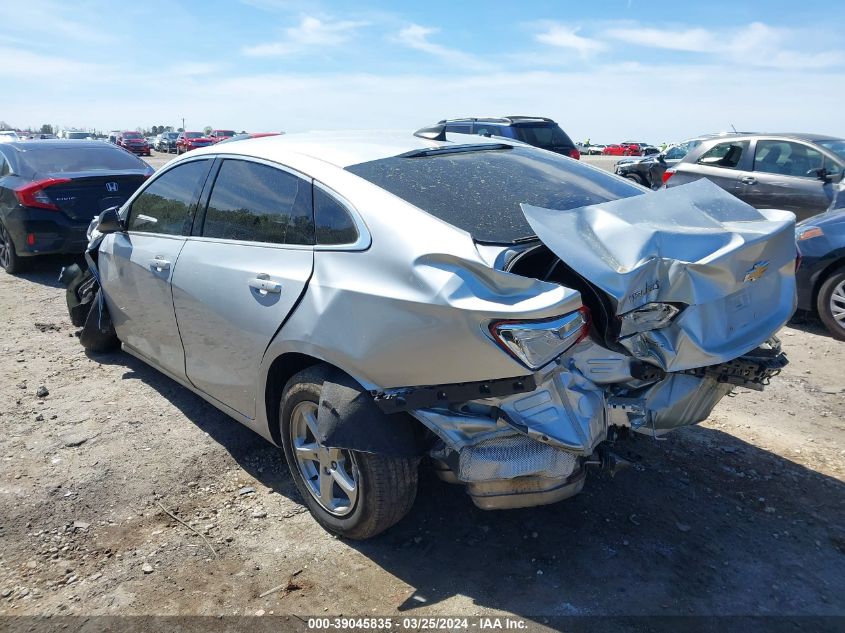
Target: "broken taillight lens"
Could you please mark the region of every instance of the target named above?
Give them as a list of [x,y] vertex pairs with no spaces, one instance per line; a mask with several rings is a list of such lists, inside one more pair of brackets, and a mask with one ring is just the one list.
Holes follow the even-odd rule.
[[538,320],[504,320],[491,322],[489,330],[495,342],[512,356],[532,370],[537,370],[549,363],[585,337],[589,332],[590,317],[586,306],[562,316]]

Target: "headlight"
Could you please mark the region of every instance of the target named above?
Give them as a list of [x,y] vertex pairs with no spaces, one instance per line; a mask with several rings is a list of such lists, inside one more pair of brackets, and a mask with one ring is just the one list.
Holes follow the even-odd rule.
[[502,348],[533,371],[539,369],[559,356],[585,336],[589,330],[589,313],[585,307],[578,310],[559,317],[540,320],[508,320],[492,322],[488,327],[493,338]]
[[662,328],[668,326],[672,319],[680,312],[679,308],[671,304],[663,303],[649,303],[644,306],[628,312],[620,316],[621,322],[620,337],[625,337],[635,333],[649,331]]
[[798,228],[796,232],[796,237],[797,241],[802,241],[813,238],[823,236],[824,234],[823,230],[819,227],[815,226],[804,226]]

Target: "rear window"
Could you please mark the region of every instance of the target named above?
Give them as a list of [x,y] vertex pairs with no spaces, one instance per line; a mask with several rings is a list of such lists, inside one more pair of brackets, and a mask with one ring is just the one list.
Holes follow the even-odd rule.
[[546,208],[565,210],[640,194],[643,190],[619,178],[553,153],[542,152],[526,147],[516,147],[509,149],[489,149],[448,153],[417,157],[393,157],[350,166],[346,169],[427,212],[469,233],[478,241],[507,243],[535,235],[520,208],[520,202]]
[[40,147],[34,145],[21,154],[24,163],[33,173],[54,173],[88,171],[149,170],[147,164],[132,154],[124,150],[108,144],[94,144],[81,147],[65,147],[57,146],[51,143]]
[[573,143],[566,133],[556,124],[553,123],[547,124],[520,124],[512,128],[517,139],[534,146],[545,148],[547,149],[565,147],[574,147]]
[[132,139],[138,139],[143,138],[141,134],[140,133],[132,132],[127,132],[122,134],[123,138]]
[[216,133],[217,136],[226,136],[230,137],[235,135],[235,132],[231,130],[217,130]]

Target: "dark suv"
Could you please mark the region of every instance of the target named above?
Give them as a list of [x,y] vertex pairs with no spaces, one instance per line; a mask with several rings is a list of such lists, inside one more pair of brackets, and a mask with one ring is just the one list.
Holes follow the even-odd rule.
[[486,136],[498,136],[518,140],[534,146],[568,156],[575,159],[580,159],[580,153],[571,139],[560,127],[555,121],[544,117],[520,116],[509,116],[498,118],[470,118],[448,119],[439,121],[439,125],[445,125],[445,132],[450,133],[472,134]]

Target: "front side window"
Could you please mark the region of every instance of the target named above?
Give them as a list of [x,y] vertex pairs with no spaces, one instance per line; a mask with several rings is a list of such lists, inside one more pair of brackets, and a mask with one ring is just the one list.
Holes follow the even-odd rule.
[[314,243],[314,228],[311,198],[311,183],[294,175],[271,166],[247,161],[228,159],[222,163],[211,194],[206,212],[202,234],[206,237],[267,243],[308,245]]
[[810,172],[823,168],[824,158],[820,152],[804,144],[793,142],[769,140],[762,140],[757,142],[754,163],[754,171],[797,177],[818,177],[817,173]]
[[129,231],[135,231],[162,234],[179,235],[186,234],[190,225],[193,206],[206,177],[210,161],[205,159],[181,164],[169,170],[156,179],[133,201],[129,214],[127,225]]
[[719,143],[708,150],[698,159],[697,163],[703,165],[708,166],[728,168],[736,168],[740,161],[744,153],[748,148],[748,141],[737,141],[733,142]]
[[343,204],[315,185],[314,192],[314,208],[316,231],[316,243],[322,245],[332,245],[353,244],[358,240],[358,231],[350,214]]

